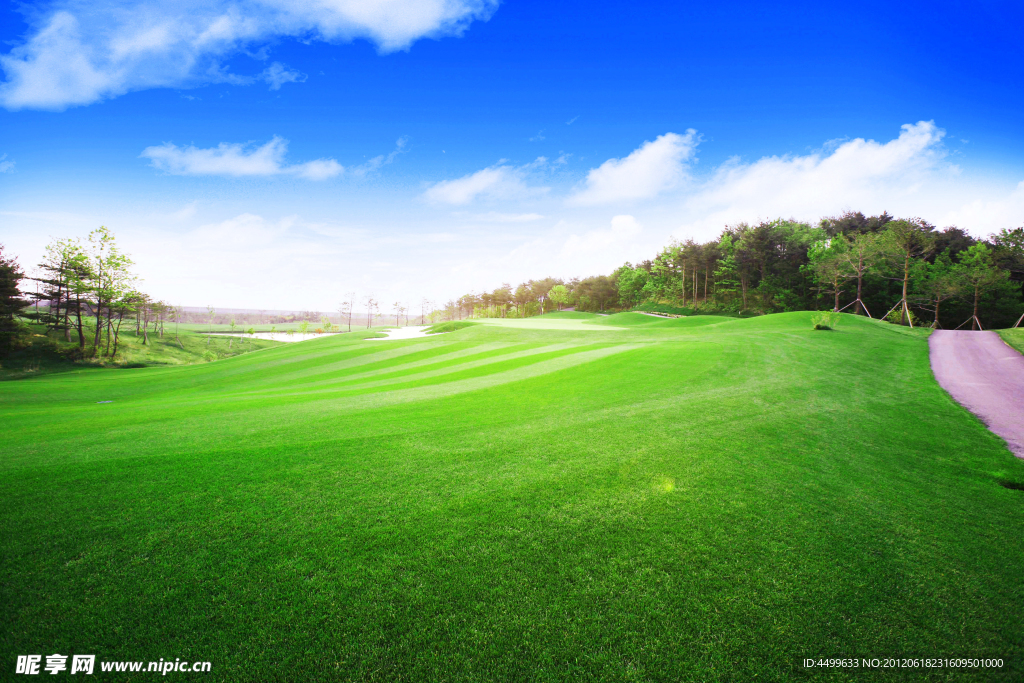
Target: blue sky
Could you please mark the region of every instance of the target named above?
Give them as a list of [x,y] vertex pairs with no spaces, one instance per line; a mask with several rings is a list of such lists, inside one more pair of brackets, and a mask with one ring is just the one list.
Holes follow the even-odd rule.
[[780,8],[761,3],[619,4],[467,1],[155,3],[94,1],[3,6],[0,16],[0,157],[0,240],[29,266],[51,236],[83,235],[100,223],[109,225],[136,259],[147,290],[174,303],[265,308],[332,308],[347,290],[412,301],[438,299],[531,277],[588,275],[651,255],[671,238],[711,238],[724,224],[781,216],[812,220],[848,209],[922,216],[940,225],[957,224],[979,235],[1024,223],[1024,49],[1015,33],[1024,13],[1015,3],[801,4]]

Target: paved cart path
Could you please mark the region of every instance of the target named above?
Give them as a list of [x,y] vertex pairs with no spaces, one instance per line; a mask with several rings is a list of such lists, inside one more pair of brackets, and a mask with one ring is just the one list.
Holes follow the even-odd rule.
[[955,400],[979,417],[995,433],[1002,437],[1016,456],[1024,459],[1024,356],[1005,344],[995,332],[983,332],[936,330],[929,338],[931,368],[938,382]]

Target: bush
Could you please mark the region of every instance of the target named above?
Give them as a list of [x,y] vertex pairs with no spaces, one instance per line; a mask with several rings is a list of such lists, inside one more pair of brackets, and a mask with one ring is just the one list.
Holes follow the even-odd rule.
[[217,355],[211,351],[207,350],[203,352],[202,357],[206,362],[211,362],[217,360]]
[[[898,325],[902,324],[902,308],[896,308],[884,317],[887,322]],[[920,323],[918,317],[914,315],[914,313],[908,309],[907,314],[912,325],[919,325]]]
[[473,322],[465,321],[448,321],[430,326],[425,331],[426,334],[432,334],[452,332],[478,324]]
[[813,329],[818,330],[834,330],[837,326],[841,315],[832,311],[820,311],[814,313],[811,318]]

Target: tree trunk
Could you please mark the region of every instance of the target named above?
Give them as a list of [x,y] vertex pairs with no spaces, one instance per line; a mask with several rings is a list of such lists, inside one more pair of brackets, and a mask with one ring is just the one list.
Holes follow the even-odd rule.
[[76,309],[77,329],[78,333],[80,350],[84,353],[85,347],[84,326],[82,318],[82,307],[80,294],[76,293]]
[[976,284],[975,286],[974,299],[973,313],[972,322],[972,330],[977,330],[978,322],[977,314],[978,310],[978,305],[980,289],[980,285]]
[[935,303],[935,313],[933,325],[933,329],[940,329],[939,314],[941,299],[936,298]]
[[98,347],[100,342],[102,326],[101,315],[102,305],[102,301],[98,295],[95,314],[96,320],[96,328],[94,340],[94,348],[98,354]]
[[71,326],[70,311],[70,285],[66,286],[65,307],[64,319],[65,339],[69,344],[71,341],[71,335],[70,330]]
[[840,279],[838,275],[837,275],[834,281],[834,307],[833,312],[839,312],[839,304],[840,292],[839,285]]
[[119,329],[121,325],[123,318],[124,314],[123,309],[119,315],[118,323],[114,329],[114,342],[113,357],[116,357],[118,347],[119,337]]
[[747,309],[747,277],[745,274],[741,274],[741,289],[743,309]]
[[104,354],[108,356],[110,355],[110,351],[112,334],[112,312],[109,306],[107,308],[107,321],[106,325],[107,329],[107,336],[106,345],[105,349]]
[[864,314],[868,316],[867,311],[862,302],[862,280],[864,271],[863,262],[863,255],[860,255],[858,260],[857,281],[857,310],[863,311]]
[[908,251],[905,255],[905,261],[904,276],[902,292],[902,299],[903,305],[901,315],[901,324],[909,324],[909,319],[907,313],[907,294],[909,274],[909,268],[910,252]]

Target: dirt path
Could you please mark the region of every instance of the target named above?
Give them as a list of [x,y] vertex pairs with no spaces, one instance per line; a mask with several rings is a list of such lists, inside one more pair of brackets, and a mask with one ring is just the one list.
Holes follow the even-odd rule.
[[937,330],[929,338],[931,368],[938,382],[955,400],[975,414],[995,433],[1002,437],[1016,456],[1024,459],[1024,356],[1007,346],[995,332],[982,332]]

